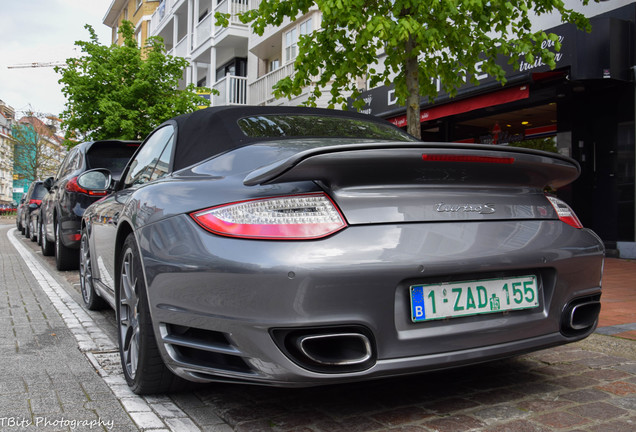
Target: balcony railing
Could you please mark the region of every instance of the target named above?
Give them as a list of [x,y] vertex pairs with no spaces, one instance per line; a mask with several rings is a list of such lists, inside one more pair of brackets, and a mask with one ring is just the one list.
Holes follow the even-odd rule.
[[[227,14],[228,12],[231,16],[229,22],[230,27],[235,26],[245,27],[246,25],[242,23],[238,17],[238,14],[245,12],[250,9],[250,0],[224,0],[218,4],[214,11],[215,13],[218,12]],[[221,32],[226,28],[215,24],[214,28],[214,32],[215,36]]]
[[156,31],[162,23],[163,21],[167,19],[170,14],[169,13],[173,6],[175,0],[162,0],[160,4],[151,16],[150,25],[149,31],[151,35],[154,35]]
[[247,78],[245,77],[233,76],[229,74],[214,84],[213,89],[219,90],[219,95],[213,95],[211,106],[232,105],[247,105]]
[[254,82],[250,84],[249,88],[250,94],[250,104],[257,105],[265,103],[274,99],[272,89],[273,85],[282,79],[288,76],[292,76],[294,72],[294,67],[292,62],[276,70],[269,73],[261,77]]
[[199,46],[212,36],[212,24],[214,16],[213,14],[208,14],[205,18],[198,23],[196,27],[196,42],[195,47]]
[[180,41],[179,41],[173,49],[168,52],[168,54],[177,57],[185,57],[188,55],[187,48],[187,42],[188,38],[186,34]]

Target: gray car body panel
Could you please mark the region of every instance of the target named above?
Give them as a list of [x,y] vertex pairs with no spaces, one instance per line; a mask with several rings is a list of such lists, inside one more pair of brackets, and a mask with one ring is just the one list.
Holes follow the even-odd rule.
[[[595,326],[571,336],[560,330],[565,305],[573,299],[600,294],[604,252],[602,242],[590,230],[574,228],[560,221],[543,193],[543,186],[565,184],[578,176],[578,164],[564,157],[529,151],[469,149],[465,146],[413,144],[364,143],[361,148],[351,140],[339,146],[326,139],[319,151],[308,150],[300,159],[294,154],[316,145],[316,141],[306,140],[295,144],[270,142],[240,148],[141,186],[118,191],[92,205],[84,214],[84,224],[90,235],[92,266],[98,292],[113,305],[117,273],[117,240],[122,229],[133,231],[141,254],[155,333],[164,362],[174,373],[194,381],[237,381],[289,386],[301,386],[340,382],[432,370],[493,359],[578,340],[590,334]],[[349,227],[324,239],[305,241],[246,240],[219,236],[204,230],[188,215],[194,211],[230,202],[320,191],[328,193],[342,211]],[[539,278],[539,308],[416,323],[409,316],[409,287],[415,284],[478,280],[531,274]],[[376,356],[373,365],[362,371],[318,372],[302,366],[284,351],[273,335],[279,329],[353,327],[368,329]],[[434,148],[445,154],[512,155],[525,163],[528,170],[498,166],[447,163],[422,171],[421,153]],[[219,356],[208,362],[182,353],[175,342]],[[194,328],[223,341],[218,343],[180,336],[178,329]],[[406,164],[394,167],[400,159]]]

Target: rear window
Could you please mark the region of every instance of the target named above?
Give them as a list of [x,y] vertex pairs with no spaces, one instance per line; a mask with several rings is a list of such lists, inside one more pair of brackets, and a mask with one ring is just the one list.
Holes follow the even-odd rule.
[[87,161],[87,169],[104,168],[108,169],[115,176],[121,174],[126,165],[140,144],[130,143],[108,142],[92,146],[87,153],[86,157]]
[[414,141],[416,139],[391,125],[351,118],[314,115],[286,115],[262,115],[245,117],[238,120],[238,125],[245,135],[254,138],[310,138],[314,137],[329,138],[352,138],[399,141]]
[[40,183],[35,185],[34,190],[32,194],[32,199],[42,199],[46,193],[47,191],[43,184]]

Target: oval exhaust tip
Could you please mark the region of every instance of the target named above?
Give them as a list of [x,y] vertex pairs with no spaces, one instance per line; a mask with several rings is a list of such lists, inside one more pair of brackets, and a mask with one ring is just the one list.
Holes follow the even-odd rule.
[[597,319],[600,312],[601,305],[599,301],[594,301],[577,304],[573,306],[570,311],[569,324],[570,327],[575,330],[582,330],[593,326]]
[[365,335],[357,333],[335,333],[331,334],[306,335],[297,338],[297,345],[299,350],[308,358],[315,363],[326,366],[345,366],[361,364],[367,362],[372,356],[372,349],[370,340]]

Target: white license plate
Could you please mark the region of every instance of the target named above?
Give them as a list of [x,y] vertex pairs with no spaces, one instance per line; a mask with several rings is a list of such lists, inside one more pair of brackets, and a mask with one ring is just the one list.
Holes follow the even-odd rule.
[[412,321],[417,322],[507,311],[534,308],[539,306],[537,282],[535,275],[526,275],[517,277],[421,285],[414,285],[410,287],[411,310]]

